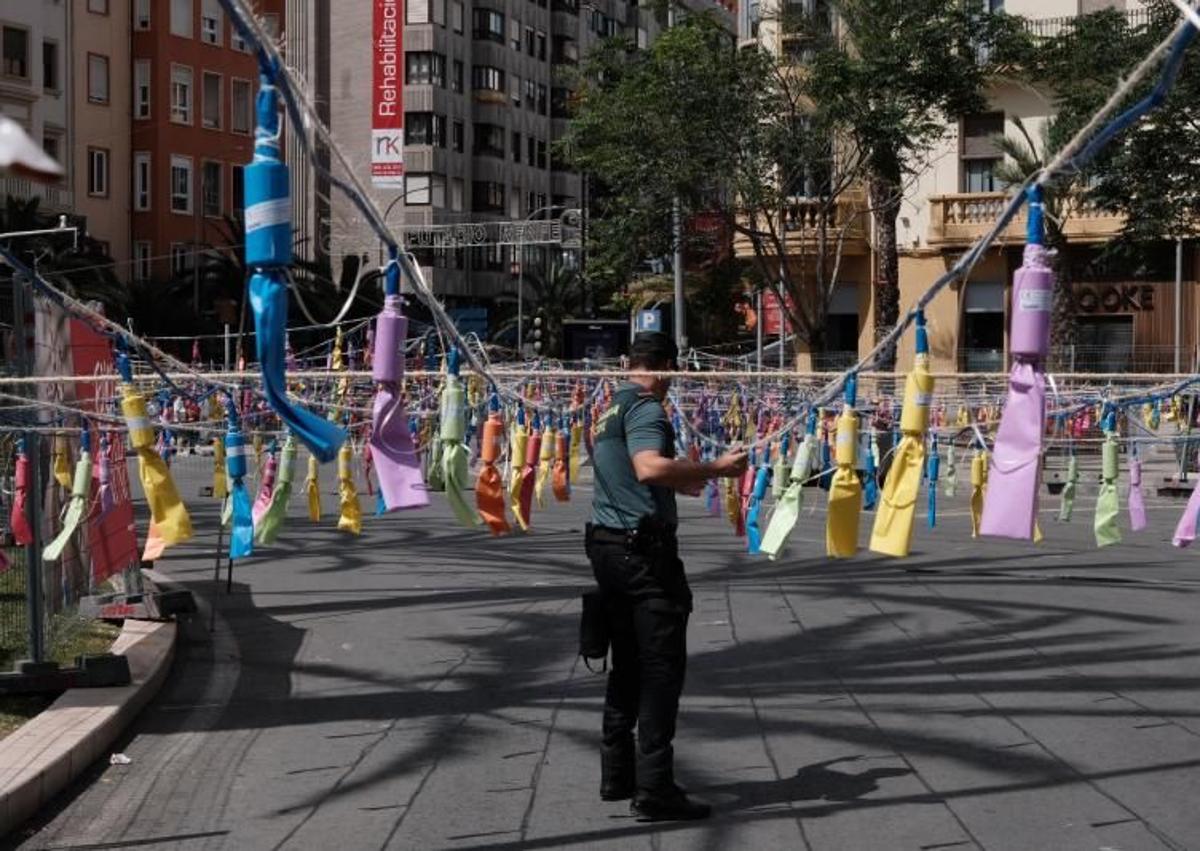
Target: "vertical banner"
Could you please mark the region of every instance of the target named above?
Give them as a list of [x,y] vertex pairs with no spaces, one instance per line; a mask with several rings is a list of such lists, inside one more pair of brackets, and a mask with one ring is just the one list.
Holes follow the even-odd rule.
[[374,0],[373,31],[372,142],[371,171],[373,186],[403,189],[404,181],[403,152],[403,77],[402,20],[403,0]]

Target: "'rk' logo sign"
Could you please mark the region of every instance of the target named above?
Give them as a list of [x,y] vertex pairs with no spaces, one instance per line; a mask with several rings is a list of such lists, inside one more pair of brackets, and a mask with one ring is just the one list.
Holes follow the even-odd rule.
[[403,151],[398,143],[399,139],[395,135],[388,137],[380,137],[375,140],[376,144],[376,153],[388,156],[399,156]]

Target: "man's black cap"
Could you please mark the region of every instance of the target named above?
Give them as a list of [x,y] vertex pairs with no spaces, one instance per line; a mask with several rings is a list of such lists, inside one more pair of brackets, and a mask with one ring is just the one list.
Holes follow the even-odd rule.
[[633,363],[647,365],[674,364],[678,356],[678,349],[674,341],[665,333],[654,331],[644,331],[636,335],[630,349],[630,358]]

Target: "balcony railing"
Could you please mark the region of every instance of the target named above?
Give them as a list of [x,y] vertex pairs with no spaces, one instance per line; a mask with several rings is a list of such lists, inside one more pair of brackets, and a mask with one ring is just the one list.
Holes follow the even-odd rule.
[[[788,254],[811,254],[817,248],[819,227],[825,225],[829,251],[836,251],[836,241],[844,234],[842,249],[846,254],[863,254],[867,251],[866,230],[866,200],[863,192],[849,191],[840,196],[832,208],[819,200],[796,198],[783,211]],[[754,246],[747,236],[737,232],[734,245],[735,253],[741,257],[754,256]],[[746,222],[746,214],[739,214],[739,221]]]
[[2,177],[0,181],[0,201],[9,196],[20,199],[40,198],[43,211],[68,211],[74,206],[74,193],[64,186],[41,183],[18,177]]
[[[930,230],[927,241],[930,246],[965,246],[973,243],[990,229],[1009,201],[1010,195],[1004,192],[985,192],[930,196]],[[1124,223],[1122,216],[1094,207],[1079,199],[1073,199],[1065,206],[1065,233],[1068,241],[1078,243],[1095,243],[1108,241],[1119,233]],[[1024,241],[1026,211],[1022,210],[1001,234],[998,240],[999,244],[1015,244]]]
[[[1058,17],[1035,19],[1021,19],[1021,26],[1036,39],[1048,39],[1071,33],[1077,25],[1078,16],[1063,16]],[[1150,10],[1145,8],[1123,10],[1127,26],[1134,28],[1148,24],[1151,19]]]

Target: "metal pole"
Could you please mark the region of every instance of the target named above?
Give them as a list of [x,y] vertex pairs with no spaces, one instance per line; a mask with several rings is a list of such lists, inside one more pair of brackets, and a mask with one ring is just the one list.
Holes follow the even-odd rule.
[[673,204],[674,280],[674,333],[676,345],[679,351],[683,352],[687,346],[685,319],[684,288],[684,265],[682,239],[682,216],[680,203],[677,196]]
[[[24,433],[25,448],[30,470],[26,498],[27,519],[32,533],[32,539],[26,550],[27,587],[26,592],[29,659],[36,664],[45,661],[41,558],[41,452],[38,432],[31,430]],[[27,304],[23,278],[18,275],[13,275],[15,351],[19,374],[27,378],[34,373],[27,344],[26,308]]]
[[523,358],[523,274],[525,251],[525,245],[519,246],[518,276],[518,288],[517,299],[518,303],[517,332],[517,341],[518,359]]
[[193,267],[193,312],[198,320],[200,313],[200,274],[198,256],[200,249],[202,208],[204,203],[204,194],[206,183],[204,177],[203,162],[201,167],[198,179],[200,190],[199,197],[194,199],[195,206],[194,211],[194,232],[193,251],[190,259]]
[[1182,343],[1182,289],[1183,245],[1181,237],[1177,237],[1176,244],[1174,298],[1174,372],[1178,375],[1181,371]]
[[230,371],[231,365],[231,327],[229,323],[225,323],[224,328],[224,368],[226,372]]

